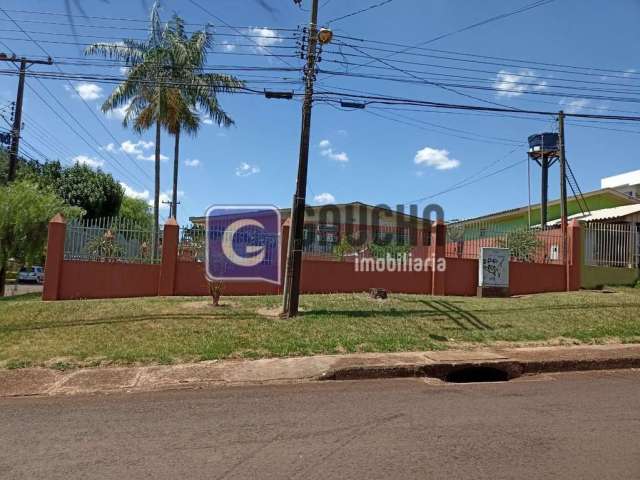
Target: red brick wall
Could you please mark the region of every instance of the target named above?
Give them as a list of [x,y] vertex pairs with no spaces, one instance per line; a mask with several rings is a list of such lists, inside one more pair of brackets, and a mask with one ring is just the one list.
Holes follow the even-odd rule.
[[158,292],[158,286],[161,269],[161,265],[116,263],[80,261],[64,261],[61,272],[59,292],[59,299],[98,298],[111,298],[157,296]]
[[[162,265],[104,262],[70,261],[63,260],[65,228],[63,219],[57,217],[50,223],[44,294],[43,300],[94,298],[138,297],[163,295],[208,295],[203,263],[178,260],[177,255],[177,224],[165,225],[165,240]],[[476,294],[478,275],[478,259],[446,258],[446,272],[434,275],[430,272],[357,272],[353,261],[330,260],[323,258],[305,257],[302,266],[301,289],[303,293],[349,293],[366,291],[371,288],[384,288],[394,293],[439,294],[468,296]],[[563,265],[511,262],[510,267],[510,294],[520,294],[565,291],[567,287],[567,268]],[[224,295],[282,294],[282,286],[263,282],[226,282]],[[579,288],[580,247],[579,242],[580,235],[579,226],[572,224],[569,230],[573,258],[569,270],[570,289]],[[430,251],[444,256],[444,242],[433,241],[437,248]],[[437,225],[433,232],[445,239],[446,225]],[[175,251],[167,252],[168,245],[173,245]],[[285,254],[282,258],[284,271]],[[174,242],[165,241],[171,237]]]

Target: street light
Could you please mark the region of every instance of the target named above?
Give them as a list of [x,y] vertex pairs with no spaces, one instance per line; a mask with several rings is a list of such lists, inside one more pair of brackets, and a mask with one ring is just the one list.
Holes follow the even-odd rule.
[[333,37],[333,32],[329,29],[325,28],[321,28],[318,33],[318,40],[322,45],[330,43]]

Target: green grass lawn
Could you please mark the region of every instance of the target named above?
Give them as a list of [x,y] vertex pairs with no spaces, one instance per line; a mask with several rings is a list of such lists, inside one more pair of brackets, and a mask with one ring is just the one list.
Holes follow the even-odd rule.
[[286,320],[268,316],[268,309],[276,309],[280,303],[280,296],[223,298],[224,307],[212,308],[208,299],[189,297],[42,302],[36,294],[0,299],[0,367],[10,368],[37,365],[65,368],[106,364],[168,363],[228,358],[251,358],[356,352],[381,352],[463,348],[478,344],[507,343],[598,343],[610,341],[640,342],[640,289],[617,288],[611,293],[589,291],[525,296],[520,298],[494,299],[408,295],[391,295],[387,301],[371,300],[366,294],[304,295],[301,300],[303,315],[296,319]]

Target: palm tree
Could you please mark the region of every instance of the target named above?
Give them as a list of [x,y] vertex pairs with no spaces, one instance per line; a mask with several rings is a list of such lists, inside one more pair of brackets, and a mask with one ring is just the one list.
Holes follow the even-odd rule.
[[98,43],[88,46],[84,53],[88,55],[98,55],[123,61],[128,69],[127,77],[112,93],[102,105],[102,111],[106,113],[118,108],[125,108],[124,127],[133,124],[134,131],[141,133],[155,125],[155,176],[153,213],[154,217],[153,238],[153,259],[157,258],[159,231],[160,158],[161,125],[167,110],[167,92],[163,84],[167,54],[165,38],[167,27],[161,25],[159,13],[159,1],[155,1],[151,10],[149,34],[145,41],[127,39],[116,43]]
[[202,112],[220,126],[229,127],[235,123],[220,106],[217,97],[217,93],[232,93],[243,87],[245,83],[233,76],[205,72],[206,57],[213,44],[213,37],[208,27],[193,33],[190,38],[186,34],[183,20],[175,14],[165,33],[165,38],[170,68],[173,74],[173,84],[170,95],[172,100],[169,105],[168,113],[163,123],[170,134],[174,135],[174,163],[173,167],[172,216],[177,218],[177,200],[180,134],[185,132],[191,135],[196,135],[201,125],[198,111]]

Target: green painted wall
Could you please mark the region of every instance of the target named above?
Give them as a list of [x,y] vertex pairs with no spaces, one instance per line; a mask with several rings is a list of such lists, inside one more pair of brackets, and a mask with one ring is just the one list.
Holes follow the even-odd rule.
[[631,268],[609,267],[592,266],[582,265],[581,274],[581,287],[587,289],[592,289],[604,286],[621,286],[634,284],[638,279],[640,272],[638,269]]
[[[601,194],[592,196],[586,200],[588,207],[592,211],[626,205],[630,203],[619,197],[612,195],[608,192],[604,192]],[[528,213],[525,211],[508,216],[499,217],[494,219],[488,217],[482,221],[492,223],[506,228],[504,229],[528,227]],[[548,220],[554,220],[560,218],[560,205],[550,205],[548,209]],[[576,199],[569,199],[567,204],[569,216],[581,212]],[[540,213],[540,207],[532,208],[532,225],[540,224],[541,220]]]

